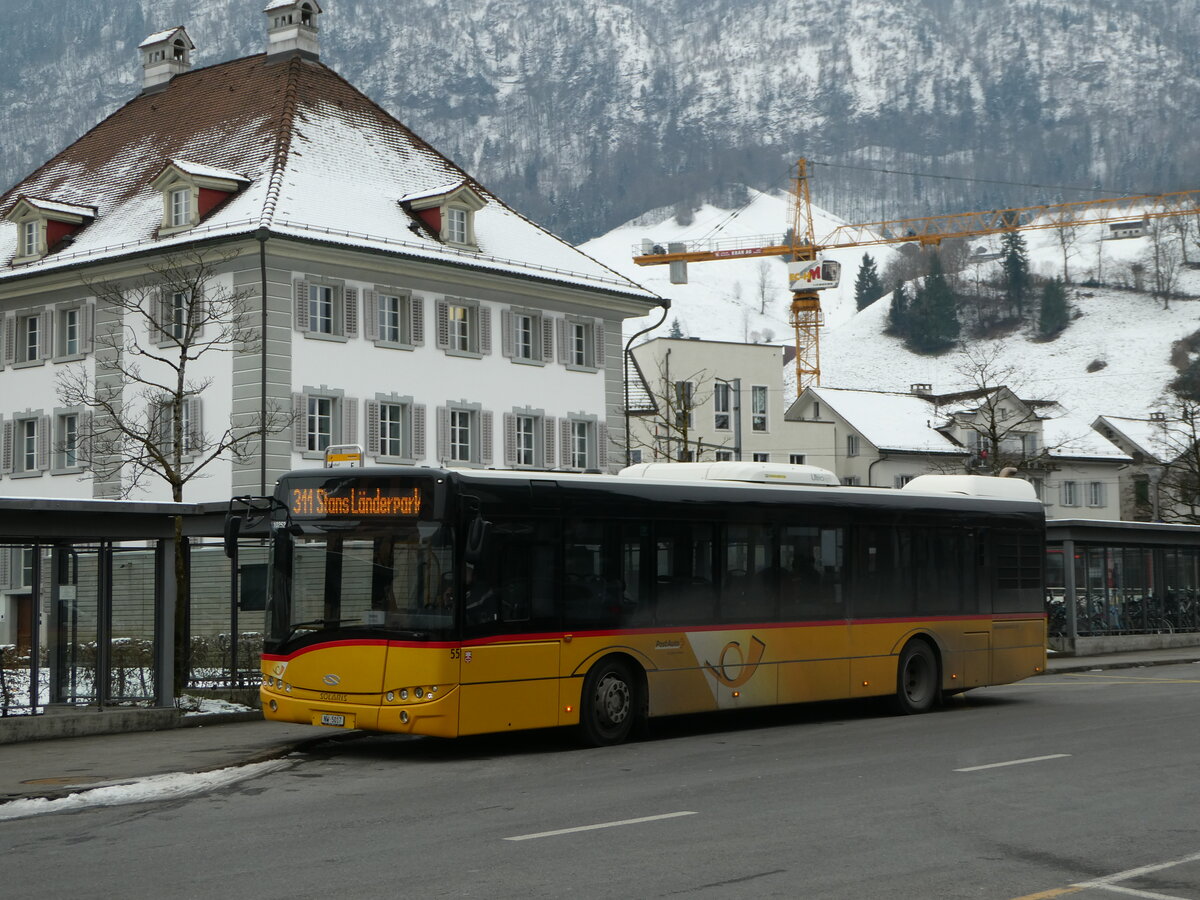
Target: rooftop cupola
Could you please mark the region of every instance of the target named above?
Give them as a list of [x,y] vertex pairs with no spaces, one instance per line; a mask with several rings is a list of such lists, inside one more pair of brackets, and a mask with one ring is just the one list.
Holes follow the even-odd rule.
[[264,10],[268,20],[267,39],[267,58],[289,57],[296,55],[315,60],[320,57],[317,20],[322,11],[316,0],[270,0]]
[[150,35],[139,46],[142,56],[144,74],[143,93],[164,89],[167,83],[176,75],[189,71],[191,67],[191,53],[195,47],[182,25]]

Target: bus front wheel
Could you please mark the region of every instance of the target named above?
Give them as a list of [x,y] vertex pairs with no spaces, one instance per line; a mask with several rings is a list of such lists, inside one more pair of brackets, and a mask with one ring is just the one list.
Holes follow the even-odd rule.
[[637,683],[628,664],[619,659],[605,659],[593,667],[586,677],[581,702],[580,730],[584,740],[594,746],[608,746],[624,742],[631,732],[637,713]]
[[917,639],[909,642],[900,654],[897,677],[897,689],[894,701],[895,710],[902,714],[912,714],[925,712],[932,708],[939,694],[938,664],[933,650],[927,642]]

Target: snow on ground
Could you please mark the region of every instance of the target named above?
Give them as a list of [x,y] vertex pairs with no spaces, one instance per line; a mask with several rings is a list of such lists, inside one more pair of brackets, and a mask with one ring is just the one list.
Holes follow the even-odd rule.
[[[1066,412],[1060,430],[1083,435],[1098,414],[1146,418],[1176,373],[1168,360],[1172,343],[1200,328],[1200,302],[1174,300],[1166,310],[1146,292],[1073,287],[1069,293],[1079,316],[1057,340],[1037,344],[1024,332],[977,345],[1001,348],[1003,363],[1021,372],[1016,392],[1031,399],[1057,399]],[[650,336],[663,336],[676,318],[685,335],[709,339],[790,344],[794,338],[787,320],[789,302],[785,263],[779,259],[741,259],[689,264],[687,285],[670,285],[666,266],[638,267],[632,263],[633,248],[643,237],[659,242],[704,239],[720,223],[726,223],[714,239],[784,232],[790,217],[784,197],[756,194],[752,204],[727,223],[731,212],[707,206],[696,212],[692,225],[680,226],[672,217],[651,225],[626,225],[581,246],[586,252],[673,301],[664,326]],[[821,293],[827,323],[821,334],[822,385],[869,390],[907,391],[913,383],[931,383],[935,392],[947,392],[971,386],[958,370],[964,363],[960,352],[930,358],[908,352],[900,341],[883,334],[891,295],[859,313],[854,306],[854,284],[864,249],[854,248],[829,253],[843,265],[841,286]],[[1081,227],[1067,264],[1076,283],[1100,267],[1104,279],[1132,281],[1130,264],[1149,258],[1149,238],[1099,241],[1102,226]],[[1025,233],[1032,271],[1047,277],[1062,274],[1062,248],[1055,229]],[[1200,271],[1183,269],[1177,290],[1200,296]],[[814,207],[815,230],[819,239],[841,222]],[[880,246],[867,248],[882,275],[897,249]],[[625,323],[626,337],[656,322],[658,314]],[[972,247],[999,250],[999,236],[972,241]],[[761,312],[760,271],[769,273],[765,311]],[[1105,365],[1096,372],[1086,371],[1095,360]]]

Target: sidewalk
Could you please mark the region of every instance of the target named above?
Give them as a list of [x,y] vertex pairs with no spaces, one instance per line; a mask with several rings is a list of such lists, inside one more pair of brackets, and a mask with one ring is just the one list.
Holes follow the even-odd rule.
[[[203,772],[277,758],[330,739],[347,738],[353,733],[259,720],[246,722],[244,715],[216,716],[208,724],[164,730],[0,744],[0,803],[23,798],[56,798],[102,786],[131,783],[145,777],[173,773]],[[1200,647],[1163,650],[1145,650],[1085,657],[1050,656],[1046,674],[1200,662]]]

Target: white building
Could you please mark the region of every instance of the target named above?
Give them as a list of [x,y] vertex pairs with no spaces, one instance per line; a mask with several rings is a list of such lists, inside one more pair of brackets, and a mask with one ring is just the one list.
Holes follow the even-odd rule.
[[[178,407],[188,465],[198,466],[221,436],[256,433],[241,460],[225,454],[188,487],[185,499],[198,502],[265,490],[288,468],[319,462],[327,445],[360,443],[373,461],[435,465],[579,469],[608,467],[609,446],[623,445],[621,324],[664,301],[527,220],[319,61],[319,6],[311,0],[274,0],[266,7],[266,52],[192,71],[192,43],[182,27],[154,34],[141,45],[144,91],[0,197],[0,425],[0,495],[114,497],[128,493],[132,467],[93,479],[86,462],[113,463],[113,418],[94,405],[60,402],[63,373],[83,373],[97,389],[117,387],[124,414],[148,432]],[[155,393],[118,378],[112,338],[122,334],[128,345],[172,360],[195,311],[223,296],[240,298],[250,342],[193,362],[184,399],[159,410]],[[164,282],[152,321],[118,313],[105,299],[108,284],[132,284],[162,266],[170,254],[202,255],[214,266],[201,294]],[[165,364],[143,356],[144,374],[161,384]],[[170,499],[164,482],[151,478],[144,499]]]

